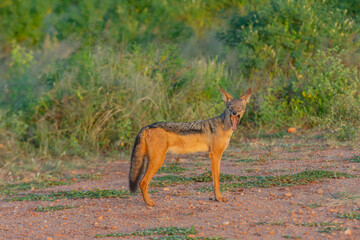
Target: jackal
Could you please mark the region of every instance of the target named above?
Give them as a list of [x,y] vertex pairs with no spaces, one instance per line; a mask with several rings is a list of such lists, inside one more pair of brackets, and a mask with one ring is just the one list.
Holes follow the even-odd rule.
[[234,99],[231,95],[218,86],[222,96],[222,98],[226,105],[224,112],[220,115],[211,119],[180,123],[172,122],[157,122],[142,128],[136,137],[131,156],[131,163],[129,177],[129,187],[131,192],[135,192],[141,180],[140,187],[145,203],[150,206],[154,206],[155,202],[150,197],[147,190],[149,184],[151,180],[163,163],[167,152],[170,152],[178,154],[200,152],[208,152],[211,163],[212,176],[215,196],[215,199],[220,202],[227,201],[221,195],[219,190],[220,182],[219,176],[220,172],[220,165],[222,154],[229,144],[231,135],[236,129],[239,122],[245,111],[248,102],[252,93],[251,88],[242,96],[238,99]]

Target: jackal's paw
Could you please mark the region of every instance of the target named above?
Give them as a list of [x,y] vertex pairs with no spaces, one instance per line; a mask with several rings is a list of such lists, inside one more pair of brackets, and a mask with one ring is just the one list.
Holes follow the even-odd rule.
[[156,204],[153,200],[149,199],[151,200],[147,200],[146,203],[148,206],[152,207],[156,206]]
[[216,201],[221,202],[225,202],[228,200],[224,197],[216,197]]

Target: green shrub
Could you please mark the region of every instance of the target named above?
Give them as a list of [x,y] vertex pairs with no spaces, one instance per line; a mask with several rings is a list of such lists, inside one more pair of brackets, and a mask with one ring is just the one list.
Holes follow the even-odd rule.
[[284,125],[291,125],[319,127],[326,130],[337,138],[341,140],[356,138],[359,131],[358,127],[360,122],[360,111],[358,107],[360,103],[360,99],[358,92],[360,88],[360,84],[356,69],[348,67],[343,64],[339,53],[334,49],[327,52],[322,51],[318,51],[313,58],[308,60],[302,71],[285,80],[283,84],[273,83],[274,87],[270,87],[265,95],[263,104],[260,109],[261,118],[265,123],[279,126]]
[[270,1],[254,1],[249,3],[244,6],[244,10],[234,14],[225,30],[219,33],[219,38],[232,48],[237,50],[238,66],[245,74],[249,74],[253,72],[266,71],[262,74],[274,74],[278,73],[278,66],[288,72],[289,68],[289,62],[294,62],[294,65],[300,67],[305,60],[317,49],[338,46],[346,48],[350,45],[359,46],[359,41],[347,41],[353,38],[352,34],[357,28],[356,22],[347,12],[333,5],[325,3],[327,1],[301,0],[297,1],[279,0],[272,0]]

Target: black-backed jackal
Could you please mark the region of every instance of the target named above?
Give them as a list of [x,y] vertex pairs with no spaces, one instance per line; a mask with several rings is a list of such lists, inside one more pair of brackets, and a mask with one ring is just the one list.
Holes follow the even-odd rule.
[[176,154],[200,152],[209,152],[211,163],[212,177],[216,200],[222,202],[227,200],[221,196],[219,188],[220,184],[219,173],[220,175],[220,165],[222,154],[229,144],[231,135],[236,128],[241,118],[244,113],[248,102],[252,93],[250,88],[245,94],[236,100],[228,93],[219,87],[223,99],[226,104],[226,110],[220,115],[210,119],[191,122],[180,123],[170,122],[157,122],[142,128],[136,137],[132,152],[129,179],[130,192],[135,192],[140,182],[140,187],[144,200],[147,205],[154,206],[155,202],[150,197],[147,190],[150,181],[162,165],[168,151]]

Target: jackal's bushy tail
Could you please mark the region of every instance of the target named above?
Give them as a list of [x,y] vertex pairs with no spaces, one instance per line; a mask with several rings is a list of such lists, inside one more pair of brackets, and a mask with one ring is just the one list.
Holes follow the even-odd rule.
[[143,137],[143,130],[141,130],[137,136],[135,140],[132,152],[129,176],[129,187],[131,192],[135,192],[136,191],[143,176],[147,169],[148,161],[146,155],[146,151],[145,140]]

